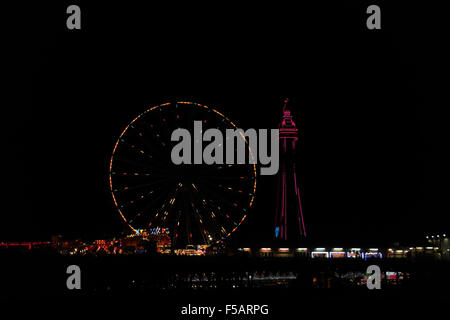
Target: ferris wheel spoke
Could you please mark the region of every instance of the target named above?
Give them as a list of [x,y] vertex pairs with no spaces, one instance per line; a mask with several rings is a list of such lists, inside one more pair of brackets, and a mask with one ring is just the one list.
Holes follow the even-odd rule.
[[211,179],[209,178],[217,179],[242,180],[247,180],[253,178],[254,167],[249,167],[248,165],[240,167],[239,165],[210,165],[205,168],[204,174],[198,175],[199,178],[206,179]]
[[[151,153],[154,154],[158,156],[161,154],[164,154],[165,149],[164,145],[161,145],[161,143],[159,139],[159,134],[157,135],[150,134],[155,142],[155,144],[151,144],[142,136],[144,136],[142,132],[139,132],[136,136],[137,138],[144,146],[150,150],[154,150],[156,146],[159,152],[155,152]],[[144,131],[146,130],[141,130]]]
[[167,224],[167,223],[169,216],[172,211],[173,208],[176,201],[176,195],[178,191],[178,187],[175,192],[172,196],[168,202],[167,207],[165,204],[166,210],[165,208],[163,219],[162,217],[164,224],[168,225]]
[[130,183],[137,183],[155,179],[168,179],[173,177],[171,176],[156,174],[147,173],[131,172],[113,172],[112,171],[111,176],[113,176],[115,181],[116,181],[120,184],[126,185]]
[[123,192],[135,190],[149,187],[163,183],[167,183],[168,182],[173,181],[173,178],[165,178],[159,180],[137,185],[129,186],[124,186],[120,189],[114,190],[114,192]]
[[[243,190],[247,189],[251,189],[254,180],[251,180],[240,177],[215,176],[209,177],[195,176],[195,180],[200,184],[206,184],[211,186],[215,188],[223,188],[229,191],[234,191],[240,193],[244,193]],[[247,185],[243,185],[244,182]],[[237,182],[241,182],[240,184]]]
[[192,237],[191,220],[191,216],[189,213],[189,207],[186,202],[185,207],[186,216],[185,214],[186,221],[186,231],[187,243],[191,245],[192,243]]
[[[207,223],[207,219],[205,219],[205,217],[201,215],[198,209],[194,212],[197,214],[198,220],[202,229],[202,232],[207,236],[205,227],[203,225]],[[203,198],[202,200],[198,195],[198,191],[197,193],[195,188],[194,190],[194,186],[192,186],[193,190],[191,198],[193,199],[193,204],[195,201],[194,199],[200,200],[198,202],[199,206],[200,206],[204,207],[205,203]]]
[[243,200],[241,199],[245,199],[255,196],[251,186],[237,186],[230,184],[218,184],[207,181],[201,181],[200,185],[205,186],[206,191],[211,192],[218,194],[220,193],[223,200],[229,202],[237,198]]
[[[165,196],[167,196],[167,198],[159,209],[157,210],[158,212],[155,217],[161,216],[160,217],[160,221],[163,220],[162,223],[167,224],[167,220],[169,216],[171,211],[174,207],[174,205],[176,201],[176,196],[181,186],[179,183],[175,189],[175,191],[166,193]],[[145,212],[149,209],[151,204],[149,204],[146,208]],[[148,226],[152,226],[152,220],[151,219]]]
[[180,221],[182,210],[178,210],[177,217],[173,222],[173,225],[171,230],[174,230],[171,232],[172,246],[176,246],[176,244],[178,240],[178,232],[180,224],[181,221]]
[[244,191],[242,187],[236,188],[230,187],[228,184],[225,186],[221,184],[212,183],[212,182],[205,180],[200,183],[213,187],[207,189],[212,192],[213,188],[214,189],[220,188],[223,192],[227,192],[224,194],[231,194],[233,198],[237,195],[244,196],[251,196],[253,192],[248,191]]
[[200,206],[202,206],[207,210],[204,210],[208,213],[203,216],[204,218],[205,224],[207,224],[211,226],[210,230],[214,230],[214,234],[215,238],[221,238],[220,231],[221,224],[220,223],[217,219],[216,214],[213,212],[218,208],[213,208],[213,207],[206,199],[202,199],[198,194],[197,197],[198,201],[199,199]]
[[146,163],[145,164],[137,161],[125,158],[118,158],[117,160],[120,162],[125,163],[130,165],[139,167],[152,170],[158,170],[159,173],[170,173],[171,171],[166,168],[154,164]]
[[[238,207],[237,203],[235,202],[234,201],[232,205],[228,204],[231,202],[228,200],[223,198],[219,193],[215,192],[208,188],[204,188],[206,189],[202,192],[212,195],[213,198],[221,200],[220,201],[221,205],[217,205],[217,210],[225,219],[231,223],[233,227],[237,226],[238,225],[237,221],[233,221],[232,214],[235,210],[239,210]],[[229,213],[225,213],[222,209],[224,204],[227,208],[227,211],[229,211]],[[246,210],[242,209],[245,213]]]
[[218,176],[196,176],[196,179],[207,180],[221,180],[240,181],[244,181],[249,179],[244,176],[234,176],[236,177],[226,175],[220,176],[216,175]]
[[221,225],[221,230],[224,234],[226,232],[224,225],[232,229],[238,226],[240,221],[235,218],[235,214],[234,211],[229,209],[223,208],[223,206],[217,205],[216,212],[218,217],[220,217],[223,221],[223,225]]
[[[148,223],[148,227],[152,227],[156,226],[159,227],[163,227],[163,219],[165,215],[165,203],[163,203],[162,206],[155,210],[156,214],[156,215],[152,217]],[[148,205],[144,211],[148,211],[151,207],[151,205]]]
[[153,168],[147,163],[145,164],[137,161],[125,158],[118,158],[116,160],[122,163],[126,163],[126,164],[143,168],[148,169]]
[[[155,124],[151,126],[152,130],[150,134],[152,137],[153,141],[157,142],[156,144],[160,151],[164,151],[167,147],[167,144],[170,139],[165,139],[168,141],[162,141],[162,133],[172,131],[167,129],[167,124],[167,120],[165,116],[160,113],[164,110],[160,108],[159,111],[159,115],[160,119],[156,122],[157,126],[157,128],[155,128]],[[141,125],[141,134],[143,131],[148,132],[148,127],[142,127]],[[142,134],[138,137],[142,138],[142,142],[148,144],[145,139],[143,139],[144,134]],[[164,131],[163,127],[163,125],[166,129]]]
[[161,181],[166,181],[174,179],[176,175],[167,175],[155,174],[145,173],[147,174],[128,172],[111,172],[112,179],[116,185],[124,187],[127,186],[139,186],[147,184],[155,183],[159,183]]
[[[151,207],[161,199],[166,194],[162,193],[157,196],[152,198],[151,202],[147,202],[146,206],[142,209],[136,208],[136,213],[135,211],[134,217],[138,214],[140,216]],[[142,194],[138,197],[127,202],[121,206],[121,208],[126,207],[132,200],[136,204],[146,200],[151,194],[151,196],[155,195],[155,193],[152,189],[151,191],[145,194]]]
[[191,203],[193,211],[193,216],[195,219],[197,223],[200,230],[200,233],[203,239],[204,243],[208,243],[206,239],[206,233],[205,229],[203,225],[203,220],[199,213],[199,212],[195,205],[193,201],[191,201]]
[[[155,166],[155,160],[153,156],[156,154],[156,155],[160,154],[154,152],[151,154],[145,151],[144,148],[133,148],[134,154],[138,157],[140,161],[144,161],[147,163],[153,163]],[[161,161],[161,158],[158,159]],[[143,159],[144,157],[145,159],[145,160]]]

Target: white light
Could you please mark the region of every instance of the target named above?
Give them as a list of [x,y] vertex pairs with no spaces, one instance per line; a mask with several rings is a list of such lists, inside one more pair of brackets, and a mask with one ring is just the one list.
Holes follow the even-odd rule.
[[426,236],[426,239],[429,239],[429,236]]
[[323,251],[326,249],[324,248],[316,248],[316,251]]
[[443,234],[443,237],[446,237],[446,234]]
[[341,251],[331,251],[330,254],[330,256],[335,255],[333,254],[345,255],[345,252]]
[[344,249],[342,248],[333,248],[333,251],[341,251]]
[[351,251],[361,251],[361,248],[351,248]]
[[437,235],[437,239],[438,238],[441,236]]
[[324,256],[328,258],[329,256],[329,252],[321,251],[313,251],[311,254],[312,258],[313,257],[317,254],[321,255],[319,256]]
[[369,251],[378,251],[378,249],[376,248],[370,248]]

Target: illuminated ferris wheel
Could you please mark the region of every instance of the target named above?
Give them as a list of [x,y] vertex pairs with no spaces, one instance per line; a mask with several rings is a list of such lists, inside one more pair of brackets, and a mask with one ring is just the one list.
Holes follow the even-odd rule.
[[[219,111],[207,106],[191,102],[170,102],[149,108],[131,121],[121,133],[114,147],[110,161],[109,174],[109,184],[114,204],[125,223],[135,232],[142,230],[167,230],[173,248],[183,248],[189,245],[210,244],[216,243],[229,237],[243,222],[253,204],[256,188],[256,164],[232,164],[192,165],[186,164],[176,165],[171,162],[171,150],[175,142],[171,142],[171,133],[178,128],[192,129],[194,121],[201,120],[203,129],[215,128],[223,132],[227,129],[236,129],[236,125]],[[242,137],[250,154],[252,153],[244,136]]]

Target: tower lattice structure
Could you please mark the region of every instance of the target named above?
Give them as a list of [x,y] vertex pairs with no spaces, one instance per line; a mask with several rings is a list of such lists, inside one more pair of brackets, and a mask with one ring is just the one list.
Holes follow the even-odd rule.
[[280,165],[281,169],[278,174],[277,203],[275,222],[274,238],[282,240],[296,240],[306,237],[306,231],[304,222],[300,191],[297,179],[296,166],[296,144],[298,140],[299,133],[294,121],[291,113],[287,108],[288,99],[286,99],[283,105],[281,122],[279,126],[280,152]]

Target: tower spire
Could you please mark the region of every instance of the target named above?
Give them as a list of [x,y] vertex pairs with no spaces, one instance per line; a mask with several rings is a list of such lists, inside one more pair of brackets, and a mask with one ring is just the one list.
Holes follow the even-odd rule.
[[289,101],[289,98],[286,97],[285,101],[284,99],[284,105],[282,110],[284,114],[285,110],[286,112],[287,105]]

